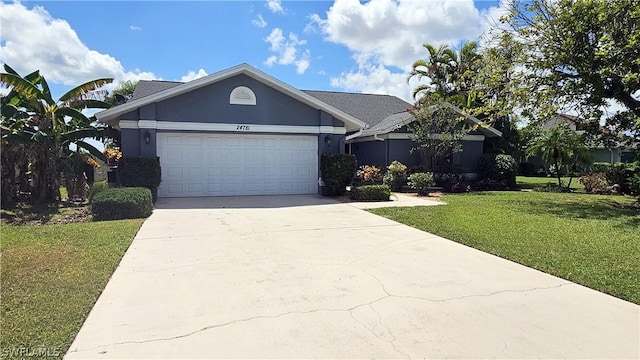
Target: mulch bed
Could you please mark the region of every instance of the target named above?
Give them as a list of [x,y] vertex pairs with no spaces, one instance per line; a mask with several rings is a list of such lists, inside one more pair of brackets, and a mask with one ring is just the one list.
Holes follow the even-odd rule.
[[14,209],[2,209],[0,215],[0,220],[2,224],[15,226],[24,225],[32,225],[67,224],[71,223],[88,222],[92,221],[92,216],[88,204],[84,203],[63,202],[58,205],[46,206],[33,206],[26,204],[18,204]]

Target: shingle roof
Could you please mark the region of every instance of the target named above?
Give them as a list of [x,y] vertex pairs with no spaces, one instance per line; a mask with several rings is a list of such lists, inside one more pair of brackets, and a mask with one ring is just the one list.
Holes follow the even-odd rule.
[[[360,120],[368,124],[370,129],[383,127],[381,129],[395,125],[395,121],[408,115],[406,110],[411,107],[411,104],[394,96],[386,95],[321,91],[302,90],[303,92]],[[131,100],[135,100],[184,84],[180,82],[151,80],[153,81],[142,80],[138,82]]]
[[137,85],[132,95],[132,100],[136,100],[174,87],[183,84],[182,82],[167,81],[151,80],[152,81],[144,80],[140,80]]
[[395,114],[406,113],[406,110],[412,106],[411,104],[394,96],[386,95],[321,91],[318,91],[302,90],[306,93],[368,124],[370,128],[383,121],[391,115]]
[[388,133],[400,128],[405,125],[411,122],[413,118],[411,114],[405,111],[400,113],[393,114],[388,116],[381,121],[365,130],[363,132],[360,136],[366,136],[376,134],[383,134]]

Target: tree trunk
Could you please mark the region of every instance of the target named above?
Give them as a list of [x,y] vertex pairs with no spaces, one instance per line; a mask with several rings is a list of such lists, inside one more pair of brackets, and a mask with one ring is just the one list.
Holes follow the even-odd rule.
[[79,174],[67,173],[65,175],[65,179],[68,197],[68,201],[75,200],[84,200],[87,195],[88,186],[84,174]]
[[35,204],[50,204],[59,202],[60,198],[59,183],[59,174],[57,168],[57,151],[51,141],[46,141],[33,146],[33,156],[31,164],[31,202]]
[[18,200],[18,194],[16,166],[20,166],[21,162],[21,156],[24,156],[23,149],[18,144],[2,143],[1,160],[1,185],[2,189],[1,193],[0,204],[4,209],[13,208]]
[[555,157],[554,159],[556,171],[556,173],[558,181],[558,186],[560,187],[562,186],[561,182],[560,167],[559,169],[558,157]]

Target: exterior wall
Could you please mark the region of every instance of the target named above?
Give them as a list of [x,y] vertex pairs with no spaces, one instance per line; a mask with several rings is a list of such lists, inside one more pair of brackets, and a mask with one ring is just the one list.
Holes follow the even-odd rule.
[[371,141],[367,142],[359,142],[351,144],[351,153],[356,156],[359,165],[373,165],[384,168],[387,164],[387,141]]
[[592,149],[591,154],[593,162],[601,162],[614,163],[620,161],[618,149],[611,150],[607,149]]
[[400,162],[409,167],[419,165],[423,163],[423,159],[418,151],[411,151],[417,144],[413,141],[408,139],[404,140],[396,139],[389,139],[391,140],[386,140],[388,148],[388,156],[387,165],[396,160]]
[[[256,80],[245,75],[239,75],[207,86],[160,102],[155,105],[156,121],[177,121],[207,123],[259,124],[264,125],[319,125],[320,117],[319,111],[288,96]],[[229,97],[232,90],[239,86],[246,86],[254,92],[256,99],[256,105],[238,105],[229,103]],[[331,125],[330,121],[327,125]]]
[[453,154],[453,163],[459,165],[463,168],[465,172],[470,173],[476,173],[478,169],[477,168],[478,159],[479,160],[483,153],[483,141],[462,141],[462,151],[457,153]]

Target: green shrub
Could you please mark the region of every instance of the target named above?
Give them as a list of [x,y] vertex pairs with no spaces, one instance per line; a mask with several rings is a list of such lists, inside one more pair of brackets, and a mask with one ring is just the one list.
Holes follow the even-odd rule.
[[346,186],[350,184],[357,170],[357,161],[355,156],[350,154],[321,154],[321,166],[322,178],[324,182],[326,195],[333,196],[343,195],[346,191]]
[[636,162],[630,163],[618,163],[612,164],[605,162],[595,162],[590,167],[592,173],[604,173],[609,186],[613,186],[616,187],[618,192],[622,194],[633,194],[634,190],[633,189],[632,178],[637,175],[640,175],[640,163]]
[[631,180],[635,175],[640,174],[640,165],[637,161],[633,163],[617,163],[610,165],[608,170],[605,174],[610,185],[618,185],[620,194],[630,194],[633,192],[631,188]]
[[435,185],[435,182],[433,173],[428,172],[426,173],[417,173],[411,174],[408,178],[408,182],[409,186],[417,191],[419,195],[428,195],[428,188],[429,188]]
[[362,186],[351,187],[350,195],[351,199],[355,200],[366,201],[388,201],[390,197],[391,193],[390,188],[386,185],[362,185]]
[[416,166],[408,167],[406,171],[407,176],[408,176],[415,173],[423,173],[430,172],[430,170],[427,166],[423,165],[414,165]]
[[583,176],[578,179],[578,182],[584,186],[585,192],[589,193],[598,194],[607,194],[611,192],[606,177],[604,173],[599,172],[597,173],[593,173]]
[[516,182],[517,165],[512,156],[504,154],[483,154],[478,161],[478,171],[480,179],[488,179],[495,180],[499,182],[503,182],[510,188],[515,188]]
[[383,173],[382,169],[376,166],[370,165],[363,165],[358,168],[356,175],[362,180],[363,184],[382,184],[383,180]]
[[159,157],[133,157],[123,156],[118,163],[118,170],[122,186],[127,187],[144,187],[150,189],[155,189],[160,185],[161,179],[161,170]]
[[94,195],[91,207],[94,220],[100,221],[105,220],[112,220],[136,218],[146,218],[151,214],[152,208],[152,195],[149,189],[141,187],[133,187],[129,188],[116,188],[106,189]]
[[400,162],[396,160],[391,163],[387,168],[387,172],[385,174],[383,178],[383,184],[390,187],[391,191],[397,192],[401,191],[403,186],[407,184],[407,167]]
[[595,162],[590,165],[590,172],[595,173],[605,173],[608,171],[611,164],[606,162]]
[[91,203],[93,198],[95,197],[95,195],[107,189],[109,189],[109,185],[107,181],[106,180],[104,181],[94,182],[91,186],[88,193],[88,202]]

